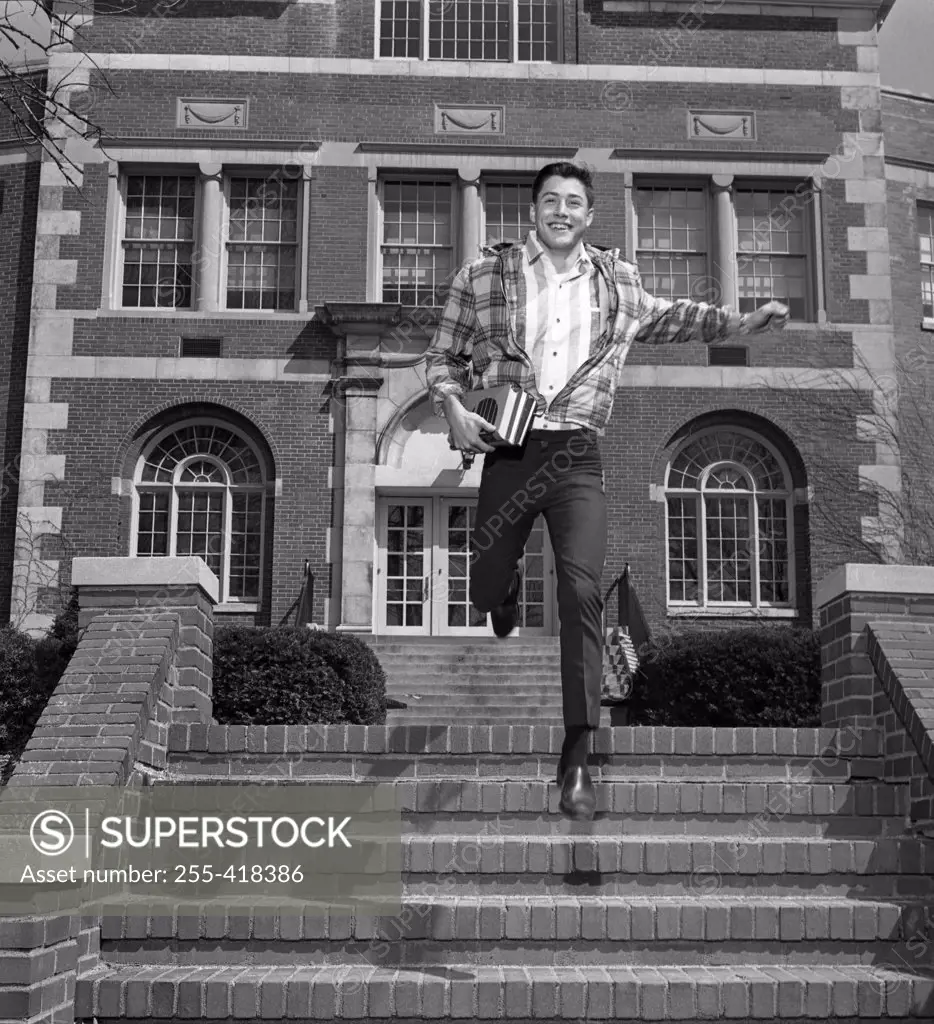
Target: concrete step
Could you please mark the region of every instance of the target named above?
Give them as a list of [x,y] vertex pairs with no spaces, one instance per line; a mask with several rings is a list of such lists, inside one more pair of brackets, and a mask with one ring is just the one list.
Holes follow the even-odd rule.
[[[492,781],[553,781],[559,756],[538,754],[408,754],[404,751],[344,754],[315,752],[313,761],[309,753],[291,752],[287,754],[232,753],[223,758],[216,754],[200,752],[174,753],[171,764],[179,775],[188,773],[234,775],[248,771],[251,777],[275,770],[278,777],[309,774],[352,781],[380,781],[384,779],[450,779]],[[817,781],[842,783],[881,779],[885,767],[881,759],[833,760],[825,764],[812,759],[744,756],[666,756],[660,755],[590,754],[587,767],[594,782],[642,783],[667,781],[704,784],[708,782],[778,784],[794,786]]]
[[453,668],[446,672],[437,671],[434,667],[427,666],[407,672],[387,673],[387,684],[397,686],[400,680],[408,679],[422,687],[433,687],[442,688],[446,691],[453,687],[466,689],[483,688],[493,690],[497,688],[501,690],[516,688],[530,690],[545,685],[560,691],[560,674],[557,667],[545,673],[537,669],[516,668],[496,672],[475,672],[460,668]]
[[[280,753],[293,752],[447,754],[468,752],[498,754],[525,753],[560,754],[564,728],[516,726],[511,721],[493,727],[440,723],[430,727],[409,727],[315,724],[291,726],[202,725],[175,724],[169,729],[169,749],[175,751]],[[733,759],[755,757],[807,758],[819,764],[879,757],[883,754],[881,733],[873,728],[859,731],[813,728],[741,728],[628,726],[598,729],[592,740],[593,754],[715,756]]]
[[[754,835],[756,829],[766,829],[770,835],[840,835],[868,837],[903,833],[907,804],[907,790],[883,783],[832,784],[823,782],[773,783],[655,781],[638,783],[598,781],[595,786],[596,814],[590,826],[598,834],[648,832],[659,835],[722,834]],[[402,779],[386,776],[375,780],[393,791],[390,804],[400,811],[404,828],[417,831],[474,833],[488,823],[499,822],[534,835],[551,832],[561,820],[558,807],[559,791],[553,780],[465,780],[461,778]],[[266,774],[255,767],[237,774],[235,766],[221,762],[217,765],[226,775],[199,772],[189,763],[173,763],[171,775],[157,784],[215,784],[222,779],[227,783],[287,785],[345,785],[354,781],[346,776],[323,776],[314,761],[291,764],[292,775],[285,777],[278,762],[271,763]]]
[[924,904],[825,897],[694,896],[648,897],[548,894],[506,896],[478,893],[404,898],[401,905],[381,915],[328,908],[236,915],[193,915],[181,910],[175,917],[138,916],[131,911],[103,918],[101,954],[108,963],[237,964],[247,954],[251,963],[335,965],[341,963],[367,964],[368,944],[388,943],[381,960],[401,966],[454,963],[532,966],[694,963],[699,957],[705,964],[806,962],[839,963],[891,963],[911,955],[906,945],[911,939],[923,940],[932,912]]
[[[416,707],[387,710],[386,716],[387,724],[395,726],[423,726],[430,727],[455,717],[461,722],[473,725],[491,727],[501,724],[507,715],[499,708],[461,709],[456,703],[443,709],[439,707],[433,710],[429,708],[420,709]],[[539,725],[559,727],[563,721],[560,708],[551,709],[546,707],[534,715],[530,714],[517,715],[513,710],[508,716],[510,721],[517,725]],[[605,715],[601,715],[601,720],[609,718]],[[492,715],[489,711],[498,712]]]
[[445,691],[439,687],[434,693],[420,689],[410,693],[411,685],[398,684],[391,688],[387,688],[387,693],[392,696],[406,693],[407,700],[418,701],[420,707],[431,707],[438,710],[450,710],[452,706],[469,707],[510,708],[512,712],[520,709],[530,715],[545,708],[554,708],[560,711],[562,705],[560,687],[556,686],[549,689],[530,690],[525,693],[515,692],[505,684],[503,688],[492,688],[485,691],[475,691],[465,687]]
[[515,1021],[598,1020],[634,1021],[653,1020],[743,1019],[854,1022],[930,1019],[934,1012],[934,978],[929,974],[873,966],[712,966],[700,965],[645,967],[512,967],[454,964],[400,972],[396,967],[343,965],[334,967],[242,965],[225,969],[212,965],[176,967],[121,965],[104,967],[78,980],[74,1017],[102,1024],[118,1021],[160,1019],[223,1021],[232,1019],[317,1020],[386,1018],[414,1022],[427,1018],[472,1021],[510,1019]]
[[516,651],[558,649],[560,641],[559,636],[527,636],[515,635],[505,638],[498,638],[494,636],[402,636],[394,634],[360,636],[364,641],[375,648],[384,649],[424,650],[429,649],[449,650],[453,648],[463,650],[493,650],[507,653]]

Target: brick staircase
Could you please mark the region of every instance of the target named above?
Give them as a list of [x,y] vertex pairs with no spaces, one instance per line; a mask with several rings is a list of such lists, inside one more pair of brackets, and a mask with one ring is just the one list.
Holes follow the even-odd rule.
[[387,712],[387,724],[435,724],[455,719],[459,722],[480,725],[498,725],[506,721],[518,724],[558,725],[562,724],[559,641],[557,637],[525,638],[410,638],[366,636],[386,672],[388,696],[408,706]]
[[824,730],[614,728],[599,731],[591,757],[599,810],[593,824],[571,824],[557,815],[553,774],[563,731],[544,725],[361,727],[239,727],[172,725],[166,782],[380,782],[394,786],[403,816],[404,911],[392,920],[367,915],[135,918],[117,915],[102,919],[100,965],[77,980],[76,1019],[81,1022],[381,1019],[404,1021],[704,1020],[869,1022],[934,1020],[931,905],[934,841],[906,833],[907,786],[885,782],[880,733]]

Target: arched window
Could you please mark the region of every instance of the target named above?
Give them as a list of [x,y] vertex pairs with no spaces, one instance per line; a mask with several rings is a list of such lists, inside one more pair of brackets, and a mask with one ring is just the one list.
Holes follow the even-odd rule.
[[259,603],[263,547],[266,481],[262,460],[248,440],[228,426],[207,420],[191,422],[158,435],[142,454],[135,475],[136,511],[132,554],[139,557],[200,555],[220,580],[220,601]]
[[789,607],[793,604],[792,493],[788,471],[773,448],[753,434],[737,428],[715,430],[690,438],[675,455],[669,467],[666,485],[668,564],[668,602],[670,606],[717,608]]

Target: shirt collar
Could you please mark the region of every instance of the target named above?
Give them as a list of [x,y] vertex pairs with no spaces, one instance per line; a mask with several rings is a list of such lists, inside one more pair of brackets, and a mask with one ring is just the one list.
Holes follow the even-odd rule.
[[[544,255],[545,250],[539,240],[535,229],[531,229],[528,233],[524,247],[525,258],[529,264],[534,264]],[[582,242],[578,242],[578,257],[576,263],[578,271],[582,273],[593,268],[593,263]]]

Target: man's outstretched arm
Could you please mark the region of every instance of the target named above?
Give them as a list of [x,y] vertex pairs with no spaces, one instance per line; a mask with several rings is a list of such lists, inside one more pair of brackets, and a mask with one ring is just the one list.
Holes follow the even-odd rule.
[[781,303],[772,300],[750,314],[741,314],[728,308],[685,299],[671,300],[655,297],[646,292],[642,285],[641,276],[636,271],[637,281],[639,330],[635,337],[636,342],[651,344],[668,344],[700,341],[709,344],[721,343],[736,337],[760,332],[766,329],[783,328],[789,320],[789,309]]

